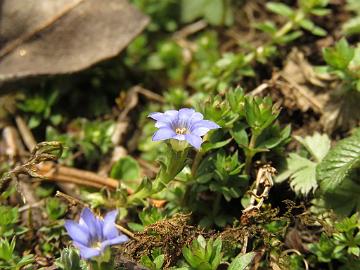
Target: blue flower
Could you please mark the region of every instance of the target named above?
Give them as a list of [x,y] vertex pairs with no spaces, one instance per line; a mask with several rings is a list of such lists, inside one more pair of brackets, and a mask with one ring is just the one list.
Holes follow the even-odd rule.
[[180,141],[187,141],[191,145],[197,149],[199,149],[203,141],[201,137],[211,130],[214,129],[221,128],[217,124],[211,121],[207,120],[203,120],[203,115],[193,109],[183,108],[178,111],[176,110],[169,110],[162,113],[156,112],[149,115],[150,119],[151,118],[157,121],[155,125],[158,129],[153,136],[152,141],[158,141],[170,139],[174,139]]
[[127,236],[118,232],[115,225],[115,221],[118,211],[116,210],[107,213],[104,219],[95,216],[89,208],[84,208],[80,216],[79,224],[69,219],[65,221],[65,228],[72,239],[74,245],[80,250],[80,254],[83,259],[89,259],[89,258],[101,255],[107,246],[124,243],[128,240]]

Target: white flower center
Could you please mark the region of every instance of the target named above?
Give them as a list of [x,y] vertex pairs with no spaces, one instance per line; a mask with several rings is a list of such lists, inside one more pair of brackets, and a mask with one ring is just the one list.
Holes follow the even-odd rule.
[[188,129],[183,127],[184,128],[176,128],[175,130],[176,134],[183,135],[188,133]]

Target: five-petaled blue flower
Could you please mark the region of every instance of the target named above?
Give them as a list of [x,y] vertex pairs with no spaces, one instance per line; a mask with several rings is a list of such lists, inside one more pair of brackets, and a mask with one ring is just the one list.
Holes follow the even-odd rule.
[[69,219],[65,221],[65,228],[72,239],[74,245],[80,250],[80,254],[83,259],[88,259],[100,255],[104,252],[105,248],[111,245],[123,243],[129,240],[127,236],[119,233],[115,226],[115,221],[118,211],[116,210],[107,213],[103,219],[94,215],[89,208],[84,208],[80,216],[79,224]]
[[203,120],[203,115],[193,109],[183,108],[178,111],[176,110],[169,110],[162,113],[156,112],[149,115],[152,119],[157,120],[155,125],[158,129],[153,136],[152,140],[157,141],[169,139],[173,139],[181,141],[186,141],[190,144],[197,149],[199,149],[203,141],[201,137],[212,129],[220,128],[220,126],[213,122],[208,120]]

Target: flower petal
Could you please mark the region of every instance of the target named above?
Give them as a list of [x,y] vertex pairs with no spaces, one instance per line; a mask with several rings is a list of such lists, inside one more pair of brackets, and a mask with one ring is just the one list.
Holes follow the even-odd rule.
[[210,129],[215,129],[220,128],[220,126],[213,122],[208,120],[201,120],[193,124],[192,129],[193,131],[195,128],[204,127]]
[[119,244],[127,242],[130,239],[124,234],[122,234],[115,238],[110,239],[102,242],[101,245],[101,250],[104,250],[107,246]]
[[85,226],[87,227],[89,232],[92,239],[96,239],[101,233],[101,225],[99,221],[98,223],[98,220],[89,208],[84,208],[81,213],[79,223],[80,225]]
[[156,112],[152,112],[154,113],[151,113],[147,116],[157,121],[162,121],[164,117],[164,113]]
[[191,122],[192,124],[197,122],[198,121],[203,120],[203,115],[201,113],[197,112],[195,112],[191,117]]
[[115,222],[118,212],[119,211],[116,210],[112,211],[107,214],[106,215],[104,219],[103,234],[106,240],[107,239],[111,239],[116,238],[119,234],[119,233],[115,226]]
[[102,250],[97,248],[90,248],[81,244],[82,243],[74,242],[74,246],[78,248],[80,251],[80,256],[84,259],[88,259],[97,256],[101,255]]
[[177,119],[178,115],[178,111],[174,110],[169,110],[162,113],[156,112],[149,114],[148,118],[149,117],[157,121],[166,122],[170,123],[175,120]]
[[190,119],[195,112],[195,110],[193,109],[187,108],[183,108],[179,110],[179,118],[185,118]]
[[75,222],[71,220],[66,220],[64,225],[69,235],[72,239],[72,240],[82,244],[86,246],[87,245],[88,245],[90,240],[90,236],[89,231],[88,231],[82,226]]
[[194,129],[191,132],[191,134],[198,136],[202,136],[209,132],[210,130],[209,128],[205,127],[198,127]]
[[165,128],[161,128],[155,132],[152,138],[153,141],[157,141],[169,139],[175,136],[176,136],[176,134],[172,129],[164,127]]
[[170,122],[158,121],[155,123],[155,127],[159,128],[166,127],[171,129],[172,128],[171,126],[172,124]]
[[191,134],[186,134],[186,139],[189,143],[190,144],[195,148],[199,150],[202,143],[203,142],[201,137]]

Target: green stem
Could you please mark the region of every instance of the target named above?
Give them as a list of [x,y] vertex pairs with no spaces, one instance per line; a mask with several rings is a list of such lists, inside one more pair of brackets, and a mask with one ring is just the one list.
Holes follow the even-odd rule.
[[198,151],[195,156],[191,169],[191,174],[193,178],[195,177],[197,169],[204,154],[202,151]]
[[245,173],[248,175],[250,175],[250,171],[253,157],[254,157],[254,151],[253,151],[255,147],[257,138],[258,135],[253,133],[250,140],[248,147],[249,150],[245,152]]
[[218,214],[220,207],[220,206],[222,195],[221,193],[216,193],[216,195],[215,199],[213,203],[213,217],[214,217]]
[[128,204],[132,204],[136,201],[144,199],[162,191],[170,182],[172,180],[177,176],[184,167],[186,163],[187,153],[188,155],[188,150],[186,149],[182,151],[177,151],[171,150],[169,158],[165,167],[162,167],[152,184],[151,191],[145,187],[133,194],[128,197]]

